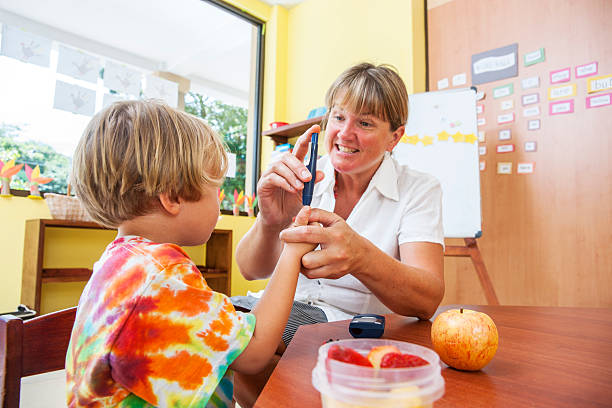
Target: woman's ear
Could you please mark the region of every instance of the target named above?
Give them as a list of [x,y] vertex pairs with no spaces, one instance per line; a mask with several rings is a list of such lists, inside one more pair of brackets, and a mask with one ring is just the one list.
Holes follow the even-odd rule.
[[160,204],[165,211],[171,215],[177,215],[180,211],[180,200],[177,198],[172,198],[168,193],[163,193],[158,196]]
[[391,152],[401,139],[405,132],[405,126],[403,125],[399,127],[392,133],[392,138],[388,145],[386,150],[390,152]]

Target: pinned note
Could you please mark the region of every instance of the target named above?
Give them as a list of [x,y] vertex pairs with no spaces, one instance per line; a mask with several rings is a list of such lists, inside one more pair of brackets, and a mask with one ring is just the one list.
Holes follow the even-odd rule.
[[517,165],[517,174],[530,174],[534,172],[534,165],[536,165],[532,162],[519,162]]
[[535,64],[541,62],[545,61],[545,53],[544,48],[539,48],[541,49],[524,54],[524,66],[530,66]]
[[484,156],[482,155],[486,155],[487,151],[487,149],[486,145],[480,145],[479,148],[479,155]]
[[514,122],[515,118],[514,112],[511,113],[510,113],[499,115],[497,117],[497,123],[500,124],[505,124]]
[[595,95],[587,97],[586,100],[586,107],[588,108],[592,108],[605,106],[610,105],[612,104],[612,93],[607,93],[605,94]]
[[454,75],[452,78],[452,84],[453,86],[457,86],[466,84],[467,80],[467,78],[466,73],[459,73],[461,74]]
[[511,139],[511,130],[509,129],[503,129],[498,132],[498,140],[502,141]]
[[532,76],[534,77],[529,77],[521,80],[522,88],[522,89],[526,89],[537,88],[540,86],[540,81],[539,76]]
[[487,140],[486,139],[485,131],[481,131],[483,130],[479,131],[478,132],[478,141],[482,143],[483,143]]
[[514,103],[512,99],[507,100],[501,101],[500,106],[501,110],[506,110],[513,109],[514,107]]
[[576,84],[571,84],[567,85],[563,85],[548,88],[548,99],[551,100],[563,98],[571,97],[576,95]]
[[526,117],[538,116],[540,113],[540,109],[539,105],[537,105],[523,110],[523,116]]
[[568,114],[574,112],[574,99],[570,100],[567,100],[555,102],[551,102],[549,105],[549,115]]
[[479,167],[480,171],[485,171],[486,167],[486,161],[482,160],[479,163]]
[[524,106],[536,103],[540,102],[539,101],[539,93],[533,93],[531,94],[527,94],[522,96],[521,101],[522,99],[522,105]]
[[497,165],[497,174],[512,174],[512,162],[498,162]]
[[449,82],[448,78],[444,78],[440,80],[439,79],[437,83],[438,87],[438,90],[440,90],[448,88],[449,84]]
[[524,148],[525,152],[533,152],[537,151],[537,142],[535,141],[526,141],[524,144]]
[[541,126],[540,119],[532,119],[534,120],[529,120],[527,125],[527,129],[531,131],[532,130],[539,130]]
[[567,82],[571,79],[571,71],[569,67],[568,68],[564,68],[559,70],[551,71],[550,74],[550,83],[553,84]]
[[590,76],[595,75],[598,73],[598,62],[595,61],[590,63],[578,66],[575,67],[575,77],[577,78],[581,78]]
[[515,148],[515,145],[513,144],[502,144],[496,146],[496,152],[499,153],[507,153],[514,152]]
[[599,92],[605,90],[612,89],[612,75],[606,75],[602,76],[589,78],[587,84],[588,93]]
[[508,84],[497,87],[493,89],[493,97],[496,99],[504,97],[511,95],[514,91],[512,82]]

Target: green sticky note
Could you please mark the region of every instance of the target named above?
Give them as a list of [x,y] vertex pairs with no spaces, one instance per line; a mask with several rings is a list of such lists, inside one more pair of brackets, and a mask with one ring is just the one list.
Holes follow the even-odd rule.
[[513,83],[508,84],[497,87],[493,89],[493,95],[494,99],[496,99],[508,96],[513,94],[514,90],[513,89]]

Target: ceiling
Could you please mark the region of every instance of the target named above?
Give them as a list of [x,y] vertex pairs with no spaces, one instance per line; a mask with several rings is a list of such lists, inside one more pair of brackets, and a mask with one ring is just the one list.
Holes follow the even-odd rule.
[[[247,106],[250,84],[252,36],[255,27],[246,21],[201,0],[97,0],[0,0],[0,21],[75,47],[150,71],[167,71],[189,78],[192,83],[192,89],[234,104]],[[268,1],[288,6],[297,1]]]

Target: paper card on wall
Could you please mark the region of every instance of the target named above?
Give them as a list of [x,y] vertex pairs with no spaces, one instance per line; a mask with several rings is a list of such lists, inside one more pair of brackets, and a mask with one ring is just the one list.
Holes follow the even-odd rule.
[[513,144],[504,144],[500,145],[497,145],[496,148],[496,152],[499,153],[507,153],[514,152],[515,148],[515,145]]
[[536,119],[532,120],[529,120],[527,125],[527,129],[530,130],[539,130],[541,126],[540,119]]
[[572,97],[576,95],[576,84],[571,84],[567,85],[563,85],[548,88],[548,99],[551,100],[562,98]]
[[77,79],[83,80],[94,83],[97,83],[101,67],[101,62],[99,58],[76,49],[70,48],[63,45],[59,45],[58,52],[58,59],[57,72],[61,74],[67,75]]
[[56,82],[53,108],[64,110],[78,114],[86,115],[90,116],[94,114],[96,95],[96,91],[57,80]]
[[227,152],[228,160],[228,169],[227,167],[226,177],[230,178],[234,178],[236,175],[236,154],[229,152]]
[[484,117],[481,117],[477,119],[477,126],[484,126],[486,123],[486,121]]
[[538,116],[540,113],[540,109],[539,105],[537,105],[523,110],[523,117],[527,117]]
[[497,87],[493,89],[493,97],[496,99],[511,95],[514,91],[512,82],[508,84]]
[[477,114],[483,114],[484,112],[484,105],[482,104],[477,104]]
[[476,96],[476,100],[479,101],[484,99],[486,95],[485,92],[481,91],[479,92],[477,92]]
[[485,132],[486,131],[478,131],[478,141],[482,143],[484,143],[486,139]]
[[25,31],[13,26],[3,24],[2,33],[1,49],[0,54],[28,63],[30,63],[45,67],[49,66],[51,46],[52,41],[50,40]]
[[566,68],[553,71],[550,72],[550,83],[553,84],[566,82],[570,81],[571,77],[571,71],[570,67]]
[[170,106],[176,108],[178,105],[178,83],[171,81],[152,75],[147,75],[145,79],[145,85],[143,93],[145,98],[159,99],[165,101]]
[[104,69],[104,86],[112,90],[134,96],[140,96],[141,84],[141,73],[124,65],[118,64],[108,60]]
[[487,149],[486,145],[479,145],[479,155],[486,155],[487,151]]
[[567,100],[549,103],[549,114],[551,115],[566,114],[574,112],[574,99],[570,100]]
[[486,161],[483,160],[479,162],[479,167],[480,171],[485,171],[486,167]]
[[512,99],[508,100],[501,101],[500,106],[501,110],[506,110],[515,108],[514,107],[514,103]]
[[587,76],[596,75],[598,72],[598,64],[597,60],[587,64],[580,65],[575,67],[575,77],[578,78],[589,77]]
[[452,77],[452,85],[455,86],[463,85],[467,83],[467,78],[466,73],[459,73],[461,74],[457,74]]
[[589,78],[587,83],[588,93],[592,93],[601,91],[609,89],[612,89],[612,75],[598,76],[600,77]]
[[545,61],[545,53],[544,48],[539,48],[541,49],[524,54],[524,66],[528,66],[533,65],[537,63]]
[[517,76],[518,72],[518,43],[509,45],[477,54],[471,56],[472,83],[476,85]]
[[522,96],[522,105],[524,106],[536,103],[540,102],[539,101],[539,93],[533,93],[531,94],[527,94]]
[[103,107],[101,108],[105,108],[114,103],[119,101],[126,100],[128,99],[123,96],[121,96],[117,94],[111,94],[105,93],[103,97]]
[[612,104],[612,93],[605,93],[607,94],[602,94],[590,96],[586,98],[586,107],[588,108],[592,108],[610,105]]
[[449,82],[448,78],[443,78],[443,79],[437,81],[438,90],[442,90],[443,89],[448,88],[449,84]]
[[539,76],[534,76],[532,77],[526,78],[521,80],[522,89],[526,89],[537,88],[540,86],[540,81]]
[[530,174],[534,172],[535,163],[531,162],[519,162],[517,165],[517,174]]
[[524,144],[524,148],[525,152],[533,152],[537,151],[537,142],[535,141],[526,141]]
[[511,139],[511,130],[509,129],[503,129],[498,132],[498,140],[502,141]]
[[497,118],[497,123],[500,124],[505,124],[509,123],[514,122],[515,118],[514,112],[511,113],[498,115]]
[[512,162],[498,162],[497,165],[497,174],[512,174]]

